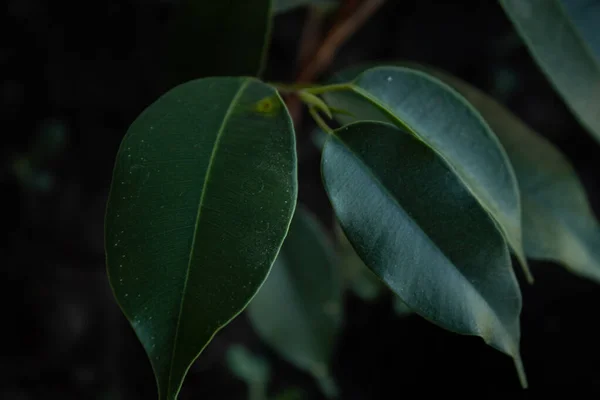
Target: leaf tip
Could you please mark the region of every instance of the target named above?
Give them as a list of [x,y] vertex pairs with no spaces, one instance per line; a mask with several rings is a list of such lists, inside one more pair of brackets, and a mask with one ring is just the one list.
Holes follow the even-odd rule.
[[317,382],[320,388],[323,393],[327,398],[332,399],[338,398],[339,394],[339,390],[334,380],[329,371],[327,366],[323,364],[318,364],[313,367],[311,371]]
[[519,379],[520,382],[523,389],[527,389],[528,387],[528,383],[527,378],[522,360],[520,356],[513,356],[513,358],[515,366]]
[[523,256],[519,256],[518,258],[527,282],[528,284],[533,285],[535,281],[534,277],[532,273],[528,263],[525,257]]

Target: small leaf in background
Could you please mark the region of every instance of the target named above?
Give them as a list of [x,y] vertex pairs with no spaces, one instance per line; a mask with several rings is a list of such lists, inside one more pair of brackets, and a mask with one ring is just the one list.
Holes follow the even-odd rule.
[[175,10],[169,25],[165,46],[165,67],[169,74],[168,88],[193,79],[216,76],[260,76],[270,42],[271,16],[271,0],[220,0],[214,1],[182,0]]
[[519,351],[520,333],[519,319],[522,303],[520,289],[513,271],[507,245],[495,222],[438,154],[412,135],[388,123],[374,122],[358,122],[339,129],[326,142],[322,156],[322,176],[327,193],[342,228],[363,261],[397,295],[416,313],[445,329],[462,334],[481,336],[487,344],[513,357],[522,385],[527,386]]
[[63,122],[59,120],[51,118],[43,122],[38,129],[38,131],[33,140],[28,151],[24,154],[17,155],[12,161],[12,172],[24,188],[36,192],[48,192],[53,188],[55,181],[55,176],[48,168],[47,164],[53,161],[62,155],[65,151],[67,139],[67,128]]
[[373,301],[380,297],[384,293],[389,293],[392,298],[392,303],[394,311],[398,316],[403,317],[413,313],[404,302],[392,291],[366,266],[354,249],[344,233],[337,220],[333,227],[338,240],[339,264],[347,286],[350,290],[363,300],[368,302]]
[[283,102],[273,88],[252,78],[208,78],[188,82],[167,92],[140,114],[127,131],[117,155],[106,213],[105,242],[109,280],[118,303],[131,324],[149,357],[155,373],[161,400],[175,400],[190,365],[218,331],[243,310],[265,280],[283,242],[295,209],[297,192],[297,165],[294,133],[291,120]]
[[328,133],[327,133],[321,129],[322,128],[316,127],[311,134],[311,140],[312,142],[319,151],[321,151],[327,139],[328,135]]
[[499,138],[507,153],[516,172],[522,198],[523,212],[523,234],[526,254],[531,258],[549,260],[558,262],[574,273],[594,280],[600,283],[600,226],[589,204],[585,190],[572,166],[565,156],[546,139],[531,129],[524,123],[491,97],[460,79],[440,70],[425,66],[416,67],[436,76],[455,88],[479,111]]
[[[403,67],[375,67],[365,71],[338,91],[327,92],[324,97],[328,105],[350,111],[355,117],[336,115],[337,119],[343,123],[361,120],[368,120],[389,122],[412,133],[441,155],[488,212],[492,215],[501,228],[530,281],[534,280],[529,271],[522,243],[521,219],[522,215],[517,180],[508,158],[498,139],[472,106],[447,85],[423,72]],[[336,80],[353,78],[350,73],[357,73],[357,68],[338,74]]]
[[339,0],[273,0],[273,5],[274,13],[277,14],[282,13],[293,10],[299,7],[308,6],[315,6],[328,11],[334,8],[339,4]]
[[298,206],[283,246],[266,281],[248,307],[248,317],[258,335],[285,359],[299,368],[312,374],[317,380],[326,396],[333,397],[337,394],[337,389],[330,374],[329,368],[342,320],[342,283],[336,267],[336,258],[333,246],[317,219],[305,208]]
[[374,301],[387,288],[379,278],[368,268],[357,254],[337,221],[334,223],[334,232],[337,239],[338,255],[338,262],[347,287],[360,298],[366,301]]
[[49,192],[54,185],[55,178],[47,171],[35,167],[27,156],[17,156],[13,161],[11,166],[12,172],[25,190],[35,192]]
[[412,311],[400,297],[396,296],[394,296],[393,301],[393,308],[396,314],[401,317],[404,317],[409,315],[412,314]]
[[600,2],[596,0],[501,0],[500,3],[522,38],[530,53],[582,125],[600,142]]
[[245,382],[248,386],[249,400],[266,400],[268,385],[270,377],[270,367],[267,361],[263,358],[253,354],[249,350],[243,346],[238,344],[234,344],[229,347],[227,351],[226,358],[227,364],[234,375]]

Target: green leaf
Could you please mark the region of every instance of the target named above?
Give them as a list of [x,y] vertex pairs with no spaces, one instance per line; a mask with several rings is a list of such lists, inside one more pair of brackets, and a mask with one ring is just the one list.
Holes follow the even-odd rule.
[[392,291],[385,285],[382,280],[367,267],[352,246],[338,222],[337,222],[334,226],[334,230],[338,239],[340,258],[340,266],[343,273],[346,284],[349,289],[364,301],[373,301],[380,297],[383,293],[390,293],[392,297],[394,311],[398,316],[403,317],[413,313],[411,309]]
[[523,208],[523,232],[525,251],[529,257],[559,262],[574,273],[594,280],[600,283],[600,226],[588,202],[585,190],[571,164],[554,145],[530,128],[487,94],[452,75],[431,67],[421,66],[420,68],[436,76],[454,87],[480,112],[497,135],[507,152],[518,178]]
[[169,76],[167,83],[169,88],[173,86],[193,79],[216,76],[260,76],[263,70],[270,42],[270,33],[272,20],[271,11],[271,0],[215,1],[183,0],[174,12],[167,29],[165,55],[164,59]]
[[265,400],[268,398],[267,393],[267,387],[270,377],[270,367],[268,363],[264,358],[254,355],[242,345],[234,344],[228,348],[226,358],[229,368],[236,376],[247,384],[249,391],[249,400]]
[[445,329],[462,334],[480,336],[491,346],[509,355],[514,359],[522,384],[526,384],[519,352],[520,331],[519,320],[522,303],[520,290],[511,265],[510,254],[503,236],[490,216],[438,154],[417,138],[390,124],[377,122],[358,122],[339,129],[326,142],[322,156],[322,176],[327,193],[342,228],[358,254],[375,274],[416,313]]
[[336,268],[336,259],[333,247],[320,224],[307,210],[299,206],[294,217],[287,237],[267,280],[248,307],[248,315],[253,326],[261,338],[284,358],[299,368],[312,374],[318,381],[324,393],[331,397],[335,396],[337,390],[329,373],[329,366],[340,327],[342,312],[342,300],[341,281]]
[[299,7],[308,6],[315,6],[323,9],[327,11],[337,6],[340,0],[273,0],[274,4],[273,5],[275,14],[283,13],[295,9]]
[[412,314],[412,310],[405,304],[399,296],[394,296],[393,301],[393,307],[396,314],[400,317],[404,317],[409,315]]
[[[377,67],[365,71],[348,84],[341,84],[334,88],[339,90],[325,92],[324,97],[328,104],[350,111],[355,117],[336,115],[337,119],[343,123],[361,120],[369,120],[390,122],[412,133],[440,154],[499,225],[520,262],[530,282],[532,281],[523,249],[521,226],[521,207],[516,177],[508,158],[498,139],[475,109],[460,95],[444,83],[422,72],[402,67]],[[349,74],[338,74],[347,78]]]
[[596,0],[501,0],[500,2],[534,59],[582,125],[600,142],[600,1]]
[[297,168],[294,133],[290,117],[279,95],[270,87],[252,78],[208,78],[189,82],[172,89],[143,111],[130,127],[122,142],[117,155],[107,207],[105,237],[108,274],[116,299],[148,354],[157,379],[160,399],[169,400],[175,399],[190,365],[218,331],[241,312],[265,280],[285,237],[296,205],[297,187]]

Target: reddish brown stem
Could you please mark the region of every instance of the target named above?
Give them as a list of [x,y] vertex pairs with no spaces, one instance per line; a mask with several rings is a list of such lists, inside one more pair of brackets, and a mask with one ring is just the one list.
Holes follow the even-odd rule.
[[[296,80],[299,83],[311,83],[323,73],[330,65],[339,48],[384,4],[385,0],[345,0],[336,13],[335,22],[319,46],[318,39],[323,20],[323,15],[315,9],[311,9],[307,22],[304,29],[299,51],[298,62],[301,68]],[[301,102],[296,95],[290,95],[286,99],[290,113],[295,123],[299,125],[302,108]],[[306,56],[312,53],[311,57]]]

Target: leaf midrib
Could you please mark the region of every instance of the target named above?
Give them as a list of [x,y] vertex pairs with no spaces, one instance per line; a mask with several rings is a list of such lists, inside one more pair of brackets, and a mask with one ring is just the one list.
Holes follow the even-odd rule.
[[203,204],[212,168],[219,145],[227,124],[229,120],[234,107],[251,81],[247,79],[242,83],[233,97],[217,133],[206,171],[200,196],[197,215],[195,220],[193,237],[185,276],[177,322],[176,327],[173,347],[169,369],[168,387],[167,394],[171,393],[172,385],[172,378],[173,366],[177,347],[179,331],[185,298],[191,267],[191,262],[193,258],[199,223]]
[[[348,146],[345,143],[339,136],[334,133],[331,137],[338,140],[342,144],[344,148],[352,154],[358,163],[362,166],[365,171],[373,180],[383,193],[384,192],[396,204],[399,209],[404,210],[404,209],[398,202],[398,201],[389,191],[371,170],[361,157]],[[455,267],[454,269],[474,290],[477,295],[492,313],[494,319],[502,329],[505,336],[511,339],[511,336],[506,329],[503,322],[497,316],[496,312],[482,294],[465,276],[460,269]],[[439,247],[424,230],[421,229],[419,224],[405,211],[404,213],[409,220],[419,228],[425,238],[432,244],[434,248],[438,249],[445,260],[447,260],[448,264],[455,266],[455,264]],[[410,308],[412,306],[396,293]],[[507,349],[499,349],[503,352],[510,351]],[[516,357],[516,354],[508,353],[512,357]],[[488,338],[479,335],[487,341]],[[466,185],[462,184],[463,188]]]

